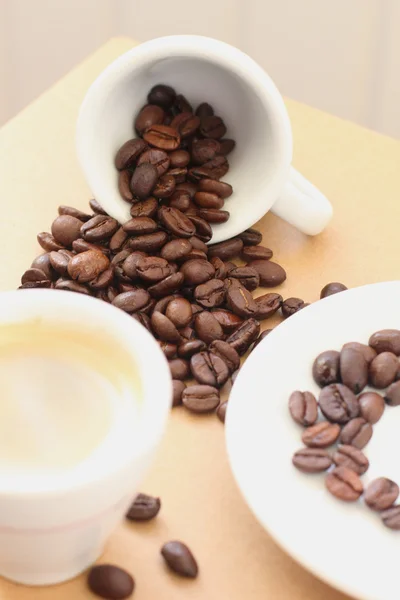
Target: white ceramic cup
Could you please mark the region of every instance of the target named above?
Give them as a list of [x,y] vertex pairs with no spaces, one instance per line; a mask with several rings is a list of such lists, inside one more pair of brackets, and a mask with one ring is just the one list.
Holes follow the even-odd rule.
[[[136,366],[142,388],[139,421],[132,435],[132,423],[124,407],[113,421],[107,438],[87,462],[65,474],[38,481],[34,478],[0,478],[0,575],[20,583],[35,585],[53,584],[73,577],[88,567],[99,557],[110,534],[124,516],[152,459],[163,434],[171,404],[172,387],[168,364],[156,341],[145,328],[124,312],[99,300],[74,293],[49,290],[27,290],[0,293],[0,336],[2,325],[13,323],[27,323],[34,318],[56,326],[78,328],[87,335],[100,329],[110,347],[121,347]],[[82,423],[82,435],[85,435],[85,423]]]
[[233,185],[234,193],[225,203],[225,209],[230,212],[230,218],[226,223],[213,226],[213,243],[233,237],[254,224],[270,209],[305,233],[315,235],[322,231],[331,218],[332,208],[325,196],[291,166],[292,154],[292,133],[289,119],[282,97],[271,79],[257,63],[238,49],[219,41],[199,36],[172,36],[152,40],[135,47],[110,64],[91,86],[81,106],[77,127],[77,148],[79,161],[92,193],[109,214],[122,223],[130,218],[130,205],[121,199],[117,185],[117,174],[114,164],[115,155],[120,146],[135,134],[133,126],[134,116],[145,103],[147,94],[154,84],[163,83],[171,85],[185,95],[194,106],[203,101],[209,102],[224,119],[228,128],[228,137],[235,139],[238,145],[229,157],[231,167],[224,179]]

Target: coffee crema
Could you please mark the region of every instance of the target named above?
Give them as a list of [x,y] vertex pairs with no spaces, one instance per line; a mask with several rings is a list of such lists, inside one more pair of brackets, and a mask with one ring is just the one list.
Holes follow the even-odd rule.
[[86,460],[102,443],[110,432],[118,406],[129,397],[133,398],[132,415],[140,408],[140,382],[133,363],[122,350],[100,333],[45,324],[40,318],[25,323],[9,324],[0,326],[0,379],[1,391],[0,414],[0,472],[17,474],[30,473],[46,474],[72,469]]

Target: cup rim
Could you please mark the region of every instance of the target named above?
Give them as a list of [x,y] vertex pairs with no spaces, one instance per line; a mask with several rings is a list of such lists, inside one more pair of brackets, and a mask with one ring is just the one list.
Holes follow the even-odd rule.
[[[110,90],[125,78],[127,74],[161,58],[188,57],[209,59],[226,69],[232,71],[232,64],[235,64],[235,73],[251,87],[273,118],[275,135],[279,143],[280,161],[268,185],[268,191],[265,195],[270,201],[265,203],[253,204],[245,210],[240,221],[240,230],[236,226],[234,231],[230,230],[229,221],[219,225],[210,243],[214,243],[233,237],[254,224],[269,211],[277,199],[288,177],[293,151],[293,141],[290,121],[283,98],[271,78],[257,62],[239,49],[219,40],[203,36],[191,35],[172,35],[153,39],[135,46],[117,58],[104,69],[88,89],[79,111],[76,130],[76,146],[78,159],[88,185],[95,197],[104,204],[108,202],[102,193],[102,184],[92,151],[96,117],[102,104],[110,94]],[[111,213],[122,224],[128,217],[129,204],[122,200],[118,207],[116,202]],[[224,230],[227,234],[217,235]]]
[[[93,322],[97,318],[107,339],[107,332],[117,327],[126,333],[126,351],[131,353],[137,365],[142,385],[142,410],[140,418],[140,444],[118,448],[120,460],[111,460],[106,463],[93,457],[96,468],[81,471],[73,468],[55,481],[52,475],[44,476],[41,484],[29,485],[22,475],[19,479],[20,483],[14,487],[4,485],[0,480],[0,496],[52,494],[70,492],[87,487],[108,479],[123,471],[133,461],[151,452],[161,439],[164,432],[172,401],[172,381],[167,361],[154,337],[138,322],[127,313],[99,299],[73,292],[47,289],[31,289],[0,292],[0,308],[8,306],[23,308],[32,311],[25,317],[18,316],[13,322],[23,322],[34,316],[45,316],[44,310],[46,304],[57,305],[61,315],[60,324],[62,325],[62,311],[82,311],[82,324],[89,315]],[[0,333],[2,324],[10,322],[0,317]],[[109,428],[117,430],[118,424],[116,423]],[[137,352],[133,352],[133,347],[137,348]]]

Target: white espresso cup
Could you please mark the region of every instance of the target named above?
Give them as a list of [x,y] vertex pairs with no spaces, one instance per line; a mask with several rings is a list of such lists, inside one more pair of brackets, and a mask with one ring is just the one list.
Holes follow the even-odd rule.
[[[20,583],[35,585],[55,584],[73,577],[91,565],[102,553],[106,540],[125,514],[152,459],[163,434],[171,405],[172,387],[168,364],[156,341],[145,328],[125,312],[102,301],[80,294],[50,290],[26,290],[0,293],[0,336],[5,334],[6,328],[14,324],[29,328],[32,323],[50,326],[55,333],[79,331],[81,335],[98,337],[99,332],[113,355],[123,354],[135,370],[140,391],[136,424],[132,423],[131,397],[128,389],[112,418],[107,436],[86,460],[69,470],[37,477],[27,472],[26,476],[3,471],[0,480],[0,575]],[[82,422],[80,435],[85,436],[91,422]],[[54,388],[54,398],[56,402],[58,390]],[[15,435],[24,435],[23,431],[15,431]],[[30,397],[20,399],[26,404]],[[91,356],[96,361],[96,349]]]
[[164,83],[174,87],[179,93],[183,93],[194,106],[205,101],[213,106],[216,114],[223,118],[228,128],[227,137],[236,139],[236,147],[229,157],[230,169],[224,179],[233,186],[234,192],[223,207],[230,212],[230,218],[226,223],[214,225],[212,244],[233,237],[254,224],[270,210],[307,234],[314,235],[322,231],[329,221],[332,213],[331,205],[324,195],[291,166],[292,156],[292,133],[289,119],[282,97],[271,79],[257,63],[238,49],[219,41],[199,36],[170,36],[151,40],[132,49],[110,64],[91,86],[81,106],[77,127],[77,148],[79,161],[88,184],[95,197],[109,214],[122,223],[130,218],[129,205],[120,196],[117,183],[118,178],[113,159],[120,146],[129,139],[136,136],[133,125],[135,116],[145,103],[148,92],[155,84]]

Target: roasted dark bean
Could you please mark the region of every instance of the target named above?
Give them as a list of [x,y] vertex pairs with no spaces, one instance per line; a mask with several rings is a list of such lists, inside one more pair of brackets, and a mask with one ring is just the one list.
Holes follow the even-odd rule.
[[189,164],[190,160],[190,153],[184,150],[177,150],[175,151],[174,151],[169,154],[170,164],[171,168],[181,168],[185,167]]
[[331,384],[323,388],[319,396],[319,405],[324,416],[332,422],[344,424],[358,416],[360,411],[359,405],[356,397],[350,389],[343,385],[338,383],[339,384]]
[[46,232],[42,232],[37,235],[37,240],[40,245],[46,252],[57,251],[64,248],[64,246],[56,241],[52,234]]
[[318,405],[315,396],[310,392],[294,391],[289,398],[289,411],[294,421],[303,426],[307,427],[314,424],[317,420],[318,416]]
[[218,308],[212,311],[213,316],[215,317],[220,324],[225,334],[229,334],[236,330],[239,325],[243,323],[243,319],[234,313],[225,309]]
[[154,197],[150,197],[145,200],[136,203],[131,206],[130,212],[132,217],[155,217],[158,207],[158,202]]
[[217,257],[224,261],[227,261],[239,255],[243,247],[243,241],[238,237],[228,240],[209,246],[209,258]]
[[176,327],[171,320],[160,312],[153,312],[151,319],[151,324],[153,329],[155,333],[161,340],[166,341],[173,343],[181,343],[181,337]]
[[184,389],[185,391],[186,386],[184,382],[179,380],[173,380],[173,399],[172,406],[174,407],[178,406],[182,404],[182,396]]
[[233,189],[231,185],[225,182],[219,181],[212,179],[203,178],[199,181],[198,186],[199,191],[215,194],[219,196],[220,198],[225,199],[232,195]]
[[299,450],[293,455],[292,462],[295,467],[301,471],[307,473],[318,473],[327,470],[332,464],[332,459],[330,455],[326,450],[318,448],[310,448],[306,447]]
[[188,361],[181,358],[176,358],[169,361],[169,365],[172,379],[175,380],[182,380],[186,379],[189,375],[190,371]]
[[158,210],[158,217],[163,225],[176,236],[186,238],[193,236],[196,230],[196,229],[192,222],[180,211],[174,208],[163,206]]
[[261,246],[244,246],[241,253],[243,260],[247,261],[258,260],[268,260],[272,258],[273,254],[272,250],[268,248]]
[[194,195],[194,201],[199,207],[204,208],[221,209],[224,204],[224,200],[215,194],[199,191]]
[[212,116],[214,115],[214,111],[211,105],[206,102],[202,102],[197,108],[195,112],[195,114],[201,118],[202,119],[206,117]]
[[325,421],[313,425],[305,429],[302,435],[302,441],[306,446],[320,448],[325,448],[335,443],[339,436],[340,432],[340,426],[335,423],[329,423]]
[[254,290],[258,287],[260,279],[258,274],[256,270],[250,267],[243,266],[245,267],[237,267],[229,272],[229,277],[238,279],[243,286],[250,291]]
[[227,222],[229,219],[230,215],[229,211],[210,208],[202,208],[198,210],[198,215],[209,223],[213,223],[215,224]]
[[90,250],[76,255],[71,258],[68,263],[68,273],[73,280],[76,280],[80,283],[85,283],[91,281],[96,278],[109,267],[110,261],[104,254]]
[[[204,242],[208,242],[212,237],[212,230],[210,226],[206,220],[196,215],[189,215],[188,213],[188,217],[194,225],[196,229],[195,234],[200,240]],[[207,249],[207,255],[208,253],[208,247]]]
[[160,177],[166,173],[170,166],[170,159],[168,154],[162,150],[152,148],[152,149],[147,150],[141,154],[137,162],[138,166],[142,164],[147,162],[151,164],[156,168],[158,177]]
[[[63,276],[67,275],[68,264],[71,259],[75,255],[71,251],[65,250],[60,250],[56,252],[54,251],[50,253],[50,263],[52,268],[59,274]],[[22,280],[21,278],[22,283],[24,283]]]
[[147,494],[139,493],[136,497],[131,506],[126,514],[126,519],[134,521],[147,521],[153,519],[158,513],[161,507],[161,502],[159,498],[148,495]]
[[196,302],[205,308],[213,308],[219,306],[224,302],[225,296],[226,291],[224,286],[223,281],[216,279],[212,279],[204,283],[199,285],[195,288],[194,295]]
[[166,109],[171,107],[175,100],[176,96],[175,90],[171,87],[167,85],[161,84],[156,84],[150,91],[147,97],[149,104],[153,104],[158,105]]
[[[368,365],[365,359],[364,354],[353,348],[343,348],[340,354],[340,378],[343,383],[356,394],[360,393],[366,385],[368,380]],[[394,357],[396,361],[397,364],[397,361],[396,357]]]
[[[178,356],[182,358],[186,358],[187,359],[192,357],[193,355],[206,350],[206,344],[201,340],[195,339],[191,339],[193,340],[188,340],[181,343],[178,348]],[[180,333],[182,334],[182,330]]]
[[344,284],[337,282],[333,282],[328,284],[321,290],[320,297],[322,299],[326,297],[348,289]]
[[205,311],[197,314],[194,319],[194,327],[198,337],[207,344],[209,344],[213,341],[217,339],[223,339],[224,336],[223,331],[221,326],[213,314]]
[[115,158],[115,165],[118,170],[128,169],[134,166],[139,156],[146,150],[147,146],[145,142],[140,138],[136,138],[126,141],[121,147],[118,151]]
[[163,279],[171,274],[171,269],[169,263],[165,259],[158,257],[152,256],[154,257],[142,257],[138,259],[136,266],[136,270],[138,277],[147,282],[151,283],[155,283]]
[[385,404],[383,397],[377,393],[373,392],[365,392],[358,397],[360,407],[360,411],[361,415],[364,419],[372,424],[374,424],[378,422],[384,412]]
[[176,130],[169,126],[157,124],[149,126],[143,136],[145,141],[152,146],[167,151],[172,151],[177,149],[180,144],[180,135]]
[[376,332],[372,335],[369,340],[369,345],[378,353],[387,352],[391,352],[398,356],[400,355],[400,330],[394,329],[387,329]]
[[90,219],[92,215],[90,215],[76,208],[64,205],[59,205],[58,210],[59,215],[68,215],[76,218],[83,222],[85,222]]
[[262,233],[257,230],[253,228],[249,228],[243,232],[238,236],[243,242],[245,246],[255,246],[261,243],[262,239]]
[[[31,264],[31,268],[40,269],[45,275],[48,280],[53,280],[56,275],[52,267],[50,257],[52,253],[45,253],[36,257]],[[67,253],[69,251],[63,250]]]
[[333,455],[333,460],[336,466],[344,466],[354,471],[359,475],[361,475],[365,473],[369,467],[369,462],[367,458],[362,451],[350,445],[339,445],[337,449]]
[[95,214],[99,214],[108,216],[108,213],[107,213],[96,199],[91,199],[89,202],[90,207]]
[[227,289],[226,296],[226,303],[229,309],[243,318],[247,318],[255,316],[258,314],[258,310],[257,305],[253,298],[251,293],[238,282],[238,285],[232,285]]
[[220,145],[218,141],[214,139],[209,139],[201,139],[194,142],[191,149],[192,157],[193,162],[198,165],[202,165],[215,158],[220,152]]
[[186,387],[182,395],[182,399],[184,406],[192,412],[199,413],[204,413],[212,411],[218,406],[220,399],[218,389],[208,385],[192,385]]
[[53,221],[51,229],[52,234],[55,240],[60,244],[67,247],[71,247],[74,240],[78,239],[80,235],[81,228],[83,224],[80,220],[75,217],[67,215],[60,215]]
[[192,111],[188,112],[185,111],[175,116],[170,125],[173,128],[177,130],[180,135],[182,139],[193,136],[200,125],[200,118],[195,115],[194,116]]
[[121,250],[125,243],[128,238],[128,234],[127,233],[123,228],[123,227],[118,228],[116,231],[110,239],[109,245],[109,249],[113,252],[117,252]]
[[231,153],[234,149],[236,145],[236,142],[232,139],[225,138],[220,140],[220,154],[226,156]]
[[397,356],[391,352],[386,351],[377,355],[371,362],[369,366],[369,381],[372,386],[379,389],[384,389],[394,382],[399,368],[399,362]]
[[292,297],[283,301],[281,307],[283,318],[287,318],[291,316],[306,306],[303,300],[299,298]]
[[136,131],[140,134],[144,133],[151,127],[163,123],[164,118],[165,114],[164,110],[159,106],[152,104],[148,104],[142,108],[135,120],[135,127]]
[[400,381],[396,381],[390,385],[386,391],[385,396],[384,398],[387,404],[391,406],[396,406],[400,405]]
[[55,284],[55,289],[60,290],[64,290],[73,292],[82,293],[86,295],[91,295],[87,287],[75,281],[63,279],[60,278]]
[[161,281],[148,288],[148,292],[155,298],[161,298],[167,295],[175,292],[180,289],[183,283],[184,279],[183,274],[179,272],[170,275]]
[[80,227],[80,232],[85,241],[92,243],[93,242],[101,242],[110,238],[115,233],[119,226],[118,222],[114,219],[110,217],[102,215],[96,215]]
[[286,273],[284,269],[279,265],[269,260],[253,260],[247,264],[258,272],[260,279],[260,285],[264,287],[274,287],[279,285],[285,281],[286,277]]
[[350,469],[344,466],[339,466],[329,473],[327,475],[325,481],[326,487],[330,493],[340,500],[351,502],[357,501],[363,491],[363,485],[358,475]]
[[165,543],[161,550],[161,553],[167,564],[170,569],[179,575],[191,578],[195,578],[198,573],[198,567],[195,558],[187,546],[181,542],[177,541],[172,541]]
[[129,247],[133,250],[138,250],[150,253],[156,252],[165,244],[168,239],[168,235],[163,231],[157,231],[155,233],[137,236],[129,239]]
[[205,138],[209,138],[218,139],[222,138],[226,132],[226,127],[223,121],[220,117],[214,116],[209,116],[207,117],[203,117],[201,121],[200,132]]
[[111,303],[114,305],[129,313],[132,313],[143,309],[147,305],[150,300],[149,293],[145,290],[136,286],[134,290],[118,294]]
[[400,505],[395,505],[384,511],[381,514],[382,521],[386,527],[395,530],[400,530]]
[[220,340],[214,340],[209,346],[209,352],[215,355],[220,357],[226,364],[228,368],[231,373],[236,370],[240,367],[240,359],[239,355],[235,349],[231,345],[224,341]]
[[139,217],[134,217],[126,222],[123,226],[123,230],[127,233],[131,235],[143,235],[153,233],[158,229],[157,223],[149,217],[141,216]]
[[170,360],[176,357],[177,353],[177,345],[172,343],[163,341],[159,341],[159,344],[161,349],[168,360]]
[[385,477],[381,477],[374,480],[368,484],[364,494],[364,500],[368,507],[375,511],[382,511],[392,506],[397,499],[399,494],[399,487],[395,482]]
[[263,295],[256,298],[255,301],[257,307],[257,311],[256,318],[262,320],[268,318],[277,312],[281,305],[283,300],[282,296],[276,293],[268,293]]
[[318,355],[313,364],[312,371],[314,379],[319,386],[323,387],[340,381],[340,353],[333,350],[327,350]]
[[361,417],[356,417],[358,418],[351,419],[342,429],[340,436],[340,441],[342,444],[355,446],[356,448],[361,449],[365,447],[369,441],[372,435],[372,428],[371,424]]
[[187,261],[183,264],[180,270],[184,277],[185,284],[191,286],[196,286],[201,284],[213,278],[215,270],[211,263],[203,259],[196,259]]
[[227,380],[229,376],[229,370],[227,364],[217,355],[207,352],[201,352],[192,356],[190,362],[190,369],[192,374],[199,383],[219,387],[223,385]]
[[245,320],[241,325],[236,328],[226,340],[238,353],[239,355],[243,355],[247,351],[250,346],[257,338],[260,332],[260,326],[258,322],[254,318],[250,318]]
[[191,305],[189,301],[184,298],[177,298],[171,300],[167,305],[165,314],[174,324],[178,328],[182,328],[187,326],[191,322],[193,314]]
[[152,194],[157,198],[167,198],[171,196],[175,190],[176,184],[175,178],[170,174],[168,173],[162,176],[161,176],[154,188]]
[[100,564],[92,567],[89,572],[87,582],[90,590],[99,597],[110,600],[123,600],[131,596],[135,586],[134,580],[128,572],[116,566],[108,564]]

